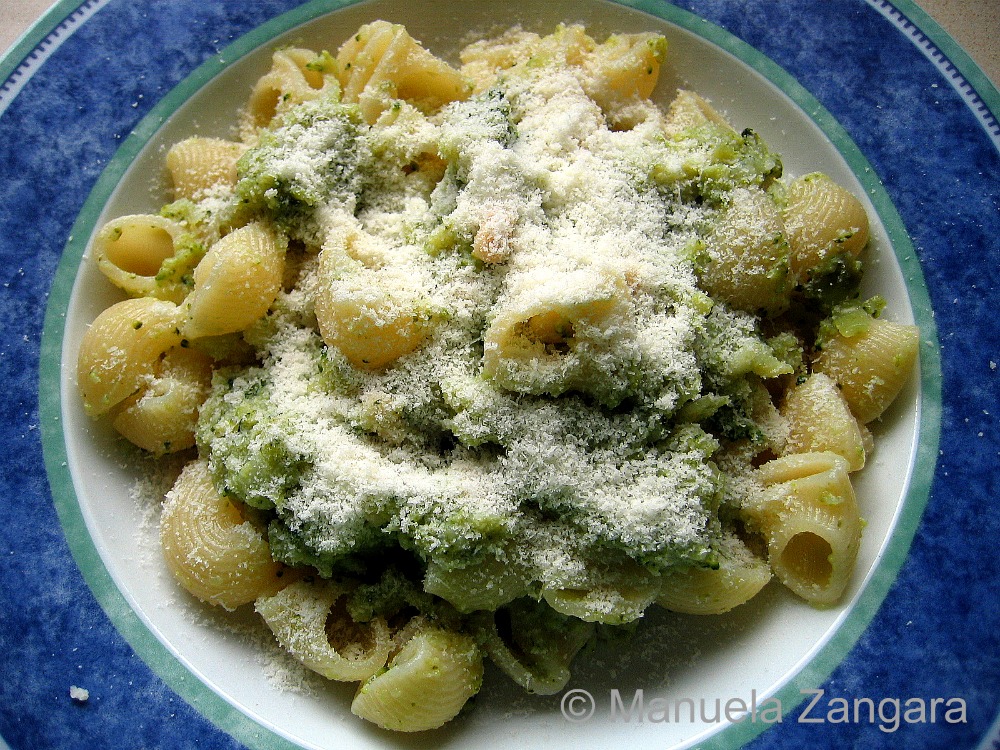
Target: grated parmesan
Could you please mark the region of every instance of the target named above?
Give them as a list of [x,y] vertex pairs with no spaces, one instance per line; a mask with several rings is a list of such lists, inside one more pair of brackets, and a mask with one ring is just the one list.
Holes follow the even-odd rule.
[[[278,442],[296,466],[275,467],[282,477],[257,476],[258,495],[271,498],[281,521],[312,552],[343,559],[397,540],[422,558],[461,568],[484,548],[501,548],[544,587],[587,587],[608,559],[632,559],[653,569],[710,562],[719,531],[720,476],[709,459],[717,443],[672,439],[676,409],[704,394],[702,346],[710,339],[721,368],[759,343],[752,318],[719,310],[728,325],[708,325],[712,303],[699,288],[689,249],[715,209],[678,199],[648,178],[652,163],[677,172],[695,155],[669,147],[654,116],[627,130],[612,130],[571,67],[549,66],[542,75],[509,76],[481,96],[446,106],[437,118],[426,118],[404,104],[377,126],[350,136],[371,157],[356,157],[336,173],[335,184],[355,186],[357,203],[334,190],[324,202],[321,173],[332,160],[330,126],[302,127],[299,119],[282,130],[275,170],[311,202],[325,231],[345,238],[357,269],[332,280],[321,278],[317,263],[304,263],[293,290],[282,295],[259,340],[263,365],[217,386],[211,415],[246,404],[263,382],[267,395],[255,417],[266,422],[249,446],[239,429],[203,429],[201,443],[219,477],[243,470],[246,455]],[[374,309],[381,284],[402,290],[429,321],[429,336],[416,350],[375,372],[351,371],[335,347],[326,347],[309,321],[321,285],[331,284],[333,298]],[[408,182],[396,166],[401,155],[414,164],[434,148],[452,165],[432,188]],[[401,313],[388,307],[370,323],[384,326]],[[451,246],[427,251],[443,227]],[[327,386],[322,369],[341,372],[342,382]],[[539,340],[530,340],[530,326],[540,327]]]

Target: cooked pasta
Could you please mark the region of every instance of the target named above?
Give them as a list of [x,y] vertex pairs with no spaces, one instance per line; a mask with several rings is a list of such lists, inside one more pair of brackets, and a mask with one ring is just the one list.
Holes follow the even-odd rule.
[[427,334],[427,317],[424,280],[418,275],[400,273],[394,268],[372,269],[347,256],[342,249],[328,246],[320,253],[318,288],[315,309],[319,329],[326,343],[340,350],[353,365],[362,369],[376,370],[382,368],[418,347]]
[[166,498],[161,516],[160,539],[166,564],[180,584],[198,599],[231,610],[279,590],[288,582],[283,564],[273,561],[263,530],[245,510],[219,493],[204,462],[197,460],[187,464]]
[[237,162],[247,148],[245,144],[220,139],[195,136],[184,140],[174,145],[167,153],[165,160],[167,168],[170,173],[175,199],[187,199],[196,200],[216,190],[234,187],[237,180]]
[[594,625],[571,616],[560,615],[550,608],[525,596],[491,614],[476,633],[491,661],[528,692],[543,695],[555,694],[564,688],[571,678],[570,666],[575,656],[590,640],[594,632]]
[[754,312],[762,310],[772,314],[782,312],[789,305],[788,246],[779,210],[764,192],[756,189],[743,188],[732,191],[730,202],[705,242],[708,260],[701,278],[709,293],[740,309]]
[[722,614],[748,601],[758,594],[772,578],[771,570],[765,561],[756,556],[734,535],[730,539],[730,544],[726,554],[721,556],[717,567],[694,568],[668,573],[661,577],[656,603],[671,611],[697,615]]
[[919,337],[917,327],[874,318],[865,325],[863,330],[847,335],[838,333],[825,341],[813,365],[815,370],[825,374],[835,381],[858,421],[865,424],[879,417],[898,395],[910,377],[918,355]]
[[858,471],[864,467],[866,456],[865,441],[861,432],[861,428],[836,383],[821,372],[815,372],[802,382],[789,389],[782,402],[781,413],[790,428],[783,452],[789,454],[830,451],[839,455],[847,461],[851,471]]
[[94,240],[97,266],[111,282],[133,297],[150,296],[178,303],[182,301],[187,292],[181,277],[196,264],[203,252],[197,242],[177,221],[158,215],[131,215],[112,220],[103,227]]
[[352,712],[384,728],[398,731],[413,732],[437,728],[454,718],[470,698],[479,691],[483,675],[482,656],[474,640],[468,635],[429,625],[410,637],[391,660],[386,670],[373,676],[360,687],[351,707]]
[[365,118],[371,122],[396,99],[404,99],[424,110],[433,110],[448,102],[465,98],[471,91],[471,85],[454,69],[442,60],[434,56],[409,35],[403,26],[382,21],[377,21],[361,27],[356,34],[341,47],[336,59],[344,101],[357,102]]
[[487,554],[461,567],[450,567],[439,562],[432,562],[428,564],[423,583],[425,590],[450,602],[461,612],[492,611],[526,595],[530,585],[530,575],[514,554],[498,550],[496,554]]
[[681,88],[672,101],[666,113],[664,128],[669,135],[676,136],[691,128],[709,125],[718,126],[731,131],[731,127],[724,117],[706,100],[695,92]]
[[456,66],[429,52],[400,25],[374,20],[331,51],[282,47],[248,93],[237,142],[192,135],[165,152],[175,199],[158,213],[113,218],[93,238],[95,264],[125,297],[98,315],[79,345],[77,380],[84,407],[151,455],[178,453],[185,466],[163,505],[160,536],[165,562],[180,586],[202,602],[259,614],[281,647],[306,668],[328,679],[360,683],[350,710],[383,729],[431,731],[458,716],[480,688],[486,659],[528,692],[549,695],[569,685],[573,660],[607,628],[640,621],[654,604],[685,615],[720,616],[754,598],[773,578],[810,604],[833,607],[849,590],[864,521],[848,472],[862,470],[876,440],[868,428],[908,382],[918,354],[917,329],[881,316],[882,300],[859,296],[869,227],[863,203],[819,172],[790,180],[777,156],[751,129],[737,129],[707,98],[681,89],[664,112],[651,99],[667,55],[665,38],[649,33],[614,34],[599,42],[580,25],[562,25],[546,36],[518,29],[466,45]]
[[840,597],[849,582],[860,543],[862,523],[855,495],[849,478],[847,461],[833,452],[819,452],[793,455],[773,460],[760,468],[761,478],[767,489],[757,506],[749,510],[748,516],[766,540],[770,565],[781,582],[811,603],[822,606],[834,604]]
[[496,314],[484,337],[483,369],[486,376],[512,390],[528,393],[547,393],[555,395],[573,389],[585,391],[600,381],[601,354],[620,343],[621,319],[629,313],[624,275],[611,269],[583,269],[566,272],[539,270],[531,275],[532,286],[523,289],[512,287],[509,301]]
[[813,173],[794,180],[789,187],[783,217],[789,243],[791,267],[798,275],[810,271],[835,258],[839,254],[855,258],[867,244],[869,236],[869,222],[864,208],[856,197],[822,173]]
[[384,618],[378,617],[367,623],[356,623],[345,609],[338,607],[350,589],[344,585],[326,581],[297,581],[271,596],[262,596],[256,600],[255,607],[285,649],[308,668],[332,680],[352,682],[366,680],[384,667],[389,657],[391,646],[390,632]]
[[158,368],[140,392],[132,396],[116,411],[112,422],[115,428],[132,443],[154,454],[173,453],[193,447],[195,443],[195,431],[200,407],[210,392],[213,368],[211,359],[203,352],[181,346],[177,346],[165,352]]
[[659,75],[659,70],[666,54],[666,42],[660,35],[649,33],[613,34],[603,43],[595,46],[585,54],[580,64],[588,76],[584,83],[584,90],[610,117],[611,121],[617,125],[616,113],[625,109],[631,104],[638,103],[651,96]]
[[329,54],[317,54],[309,50],[298,48],[288,48],[274,51],[270,71],[258,80],[251,93],[248,105],[248,114],[252,127],[266,127],[278,115],[304,102],[339,93],[339,82],[336,76],[337,64]]
[[78,383],[86,410],[92,417],[104,414],[140,390],[148,378],[153,376],[164,354],[183,340],[179,329],[181,318],[179,308],[172,303],[148,296],[116,303],[101,313],[85,333],[80,345],[78,364]]
[[283,278],[285,241],[268,228],[255,223],[233,231],[212,246],[194,270],[192,291],[185,301],[183,307],[186,316],[183,326],[184,335],[191,339],[235,333],[247,328],[264,316],[280,290]]

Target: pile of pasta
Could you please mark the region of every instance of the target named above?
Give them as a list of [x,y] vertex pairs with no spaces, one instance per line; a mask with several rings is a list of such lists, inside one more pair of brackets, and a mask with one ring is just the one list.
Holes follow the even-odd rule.
[[[878,304],[848,299],[826,309],[823,322],[793,316],[802,289],[831,268],[851,270],[868,242],[868,217],[856,197],[820,173],[780,183],[774,173],[727,193],[697,245],[698,280],[712,302],[745,312],[774,334],[767,367],[751,363],[757,440],[729,440],[713,459],[724,470],[736,464],[729,553],[707,563],[650,571],[635,562],[616,593],[628,606],[609,617],[589,604],[587,591],[507,587],[503,564],[495,568],[488,598],[471,596],[461,577],[428,582],[426,590],[400,588],[402,604],[389,614],[365,605],[375,597],[392,598],[363,576],[323,575],[314,567],[274,559],[265,511],[234,497],[195,446],[199,418],[219,374],[257,362],[251,331],[271,314],[278,298],[293,291],[302,264],[316,261],[324,284],[302,293],[314,295],[316,328],[326,347],[361,372],[387,371],[425,344],[428,323],[407,308],[404,283],[393,308],[369,315],[328,291],[337,285],[337,257],[319,252],[307,231],[297,235],[259,213],[241,211],[233,191],[248,168],[245,156],[305,105],[331,99],[356,106],[363,124],[376,129],[406,108],[431,122],[446,105],[480,95],[508,75],[545,75],[548,66],[572,67],[611,128],[622,130],[653,120],[666,141],[704,130],[739,135],[702,96],[681,90],[665,113],[650,103],[666,45],[654,34],[617,34],[599,45],[579,27],[562,27],[546,37],[518,30],[466,47],[458,68],[431,54],[398,25],[379,20],[361,28],[332,55],[293,47],[274,51],[271,68],[252,88],[238,140],[193,136],[173,146],[165,157],[176,200],[161,213],[118,217],[99,229],[91,247],[98,269],[129,298],[111,305],[91,324],[79,346],[78,384],[87,415],[109,421],[122,436],[152,455],[191,455],[162,507],[161,538],[165,561],[181,586],[203,602],[231,609],[252,604],[284,648],[308,668],[332,680],[359,682],[352,712],[387,729],[414,731],[436,728],[456,716],[481,685],[484,654],[531,693],[553,694],[566,686],[571,662],[599,625],[635,619],[653,602],[673,611],[707,615],[725,612],[753,597],[774,577],[817,607],[836,604],[849,584],[864,525],[849,475],[862,469],[874,446],[868,424],[879,418],[910,378],[919,347],[916,328],[878,318]],[[625,282],[598,309],[592,305],[527,309],[496,318],[484,335],[483,377],[510,390],[527,389],[558,369],[561,356],[629,290]],[[469,243],[473,262],[492,268],[508,262],[509,220],[483,221]],[[434,186],[448,167],[446,154],[432,153],[400,166],[400,174]],[[689,424],[718,406],[701,399],[686,406]],[[569,381],[568,390],[587,391],[588,382]],[[527,387],[517,379],[526,367],[534,379]]]

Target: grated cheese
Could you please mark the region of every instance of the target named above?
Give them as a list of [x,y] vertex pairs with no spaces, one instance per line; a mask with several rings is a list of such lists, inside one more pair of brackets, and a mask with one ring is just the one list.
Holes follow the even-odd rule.
[[[599,588],[604,576],[625,560],[653,570],[711,563],[720,539],[719,502],[725,495],[721,475],[710,459],[719,443],[700,438],[675,420],[678,410],[728,378],[744,376],[769,351],[757,336],[754,317],[720,309],[699,287],[691,250],[719,211],[662,188],[652,173],[694,171],[711,159],[704,142],[668,143],[655,108],[637,109],[630,129],[614,129],[586,90],[583,70],[552,62],[540,71],[506,75],[481,94],[428,117],[401,101],[367,129],[318,103],[291,110],[277,134],[261,141],[278,152],[270,169],[312,208],[300,220],[302,241],[333,258],[334,279],[306,259],[291,290],[281,294],[269,319],[247,335],[262,354],[262,365],[217,385],[201,429],[200,445],[227,491],[226,477],[246,471],[247,454],[277,443],[289,460],[254,477],[256,498],[270,499],[281,522],[311,552],[344,562],[398,543],[424,561],[460,570],[485,553],[510,560],[539,586]],[[428,332],[418,346],[379,370],[356,370],[317,333],[313,310],[320,293],[369,327],[389,326],[414,311]],[[218,420],[243,407],[261,423],[252,437]],[[250,151],[251,165],[267,158]]]

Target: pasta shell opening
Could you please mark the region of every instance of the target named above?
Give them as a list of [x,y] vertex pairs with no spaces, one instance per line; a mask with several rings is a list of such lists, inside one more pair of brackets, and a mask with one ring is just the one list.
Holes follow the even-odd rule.
[[789,573],[809,586],[824,588],[828,586],[833,572],[833,566],[831,559],[833,552],[831,545],[827,540],[812,532],[800,532],[791,538],[780,553],[781,566]]
[[107,240],[103,249],[108,260],[123,271],[141,276],[151,277],[156,275],[164,261],[174,254],[174,238],[165,228],[148,224],[129,224],[121,226],[115,236]]

